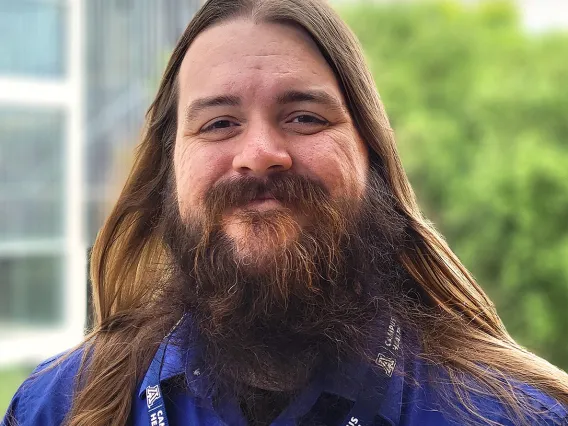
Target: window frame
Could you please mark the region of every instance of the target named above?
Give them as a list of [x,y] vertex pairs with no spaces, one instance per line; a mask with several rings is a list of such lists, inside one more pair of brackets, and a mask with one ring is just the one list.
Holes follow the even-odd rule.
[[0,366],[25,360],[33,364],[80,343],[83,337],[86,319],[87,287],[87,246],[84,227],[84,147],[85,143],[84,90],[84,27],[84,0],[65,0],[61,2],[67,7],[64,55],[67,60],[66,71],[63,76],[50,79],[43,78],[0,75],[0,106],[5,107],[26,107],[51,106],[61,108],[65,115],[64,145],[66,149],[64,187],[64,228],[62,244],[63,276],[63,310],[61,323],[55,326],[46,328],[30,327],[18,327],[16,323],[13,330],[7,330],[0,335]]

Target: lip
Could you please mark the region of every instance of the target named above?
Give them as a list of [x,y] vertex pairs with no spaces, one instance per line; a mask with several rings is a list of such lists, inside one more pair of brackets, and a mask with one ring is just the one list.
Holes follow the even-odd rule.
[[268,201],[278,201],[271,193],[267,192],[266,192],[259,195],[253,200],[249,203],[258,203]]
[[253,208],[257,209],[264,210],[281,207],[281,203],[273,197],[267,196],[263,196],[254,199],[246,205],[246,208]]

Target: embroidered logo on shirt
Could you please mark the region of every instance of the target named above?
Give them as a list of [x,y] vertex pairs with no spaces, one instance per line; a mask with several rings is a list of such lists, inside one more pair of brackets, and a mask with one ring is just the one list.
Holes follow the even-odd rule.
[[397,351],[399,350],[401,337],[401,326],[397,323],[396,319],[391,317],[387,332],[387,337],[385,343],[386,346],[392,350]]
[[392,377],[396,364],[396,360],[393,359],[385,356],[382,354],[378,354],[378,355],[375,361],[377,365],[378,365],[384,369],[385,373],[388,377]]
[[152,407],[157,400],[161,397],[159,385],[155,385],[157,386],[148,386],[146,389],[146,399],[148,408],[152,408]]

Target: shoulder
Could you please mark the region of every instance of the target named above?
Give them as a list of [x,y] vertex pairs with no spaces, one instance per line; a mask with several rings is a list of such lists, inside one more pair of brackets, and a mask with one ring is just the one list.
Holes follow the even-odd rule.
[[417,419],[430,416],[440,416],[444,418],[444,423],[453,425],[464,424],[476,425],[497,424],[504,426],[516,426],[520,424],[532,425],[568,425],[568,409],[550,396],[538,389],[528,384],[512,380],[501,382],[499,386],[503,389],[510,399],[516,401],[518,410],[512,409],[510,404],[482,384],[464,374],[448,374],[446,370],[440,367],[420,365],[406,385],[403,400],[406,404],[407,415]]
[[16,425],[20,426],[35,425],[58,425],[62,423],[71,405],[75,383],[75,379],[81,363],[83,351],[79,350],[70,351],[51,358],[41,363],[19,388],[12,400],[1,425],[6,426]]
[[533,426],[540,425],[568,425],[568,411],[563,405],[550,396],[530,385],[514,381],[510,381],[503,385],[507,393],[511,399],[517,402],[517,411],[507,402],[493,394],[478,392],[468,389],[463,393],[471,402],[473,407],[477,408],[480,413],[486,418],[506,426],[529,425]]
[[560,403],[555,399],[539,390],[525,383],[519,383],[516,387],[521,396],[535,413],[535,418],[543,424],[552,425],[568,425],[568,408]]

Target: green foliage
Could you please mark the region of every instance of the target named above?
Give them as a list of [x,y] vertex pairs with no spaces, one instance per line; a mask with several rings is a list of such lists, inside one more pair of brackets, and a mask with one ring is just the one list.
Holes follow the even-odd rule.
[[359,4],[340,11],[361,40],[397,136],[403,162],[427,216],[439,227],[451,246],[493,299],[509,331],[522,344],[566,370],[568,363],[568,262],[568,34],[528,34],[522,29],[517,12],[511,3],[493,0],[476,6],[467,6],[454,2],[379,5]]

